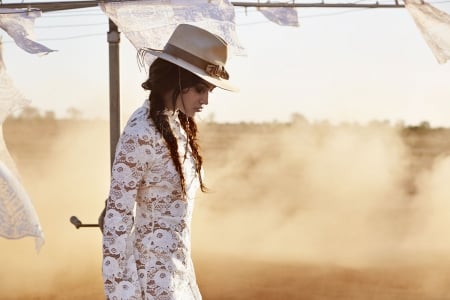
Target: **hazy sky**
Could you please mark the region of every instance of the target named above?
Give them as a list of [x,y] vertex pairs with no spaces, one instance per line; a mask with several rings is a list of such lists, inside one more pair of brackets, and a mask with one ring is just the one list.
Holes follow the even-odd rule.
[[[343,9],[307,8],[298,9],[300,28],[282,27],[269,22],[255,8],[249,8],[246,15],[243,8],[235,8],[238,35],[247,52],[247,57],[232,57],[228,68],[232,80],[240,86],[241,92],[237,94],[216,90],[211,94],[209,107],[200,115],[200,119],[213,118],[218,121],[227,122],[288,121],[293,113],[299,113],[312,121],[320,120],[360,122],[364,123],[373,120],[403,121],[407,124],[417,124],[426,120],[434,126],[450,126],[450,63],[439,65],[406,9]],[[49,47],[59,51],[42,57],[30,55],[19,48],[3,33],[5,64],[16,85],[33,104],[42,110],[53,110],[60,116],[64,116],[68,107],[82,109],[84,116],[105,118],[108,114],[108,45],[106,41],[107,18],[97,7],[54,13],[46,13],[36,21],[36,39]],[[147,74],[138,70],[134,49],[122,34],[121,53],[121,75],[122,115],[124,119],[147,97],[139,86]],[[450,1],[433,4],[446,12],[450,12]]]

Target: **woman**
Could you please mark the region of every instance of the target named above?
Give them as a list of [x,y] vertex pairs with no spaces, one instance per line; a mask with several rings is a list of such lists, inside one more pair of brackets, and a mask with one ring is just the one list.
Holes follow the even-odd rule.
[[159,57],[150,65],[149,78],[141,86],[151,92],[149,98],[130,118],[119,140],[112,169],[112,178],[103,225],[103,276],[106,299],[161,299],[180,300],[201,299],[194,272],[190,249],[190,228],[194,197],[197,189],[205,190],[202,175],[202,160],[197,142],[197,128],[193,116],[208,104],[208,94],[215,86],[229,90],[235,90],[224,67],[227,59],[227,45],[221,38],[197,27],[184,24],[177,27],[162,51],[146,48],[139,51],[141,57],[148,53]]

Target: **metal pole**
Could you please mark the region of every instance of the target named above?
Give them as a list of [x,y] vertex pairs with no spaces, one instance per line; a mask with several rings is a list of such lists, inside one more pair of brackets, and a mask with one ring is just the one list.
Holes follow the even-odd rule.
[[[116,147],[120,134],[120,80],[119,55],[120,33],[116,24],[109,18],[109,30],[107,34],[107,39],[109,46],[109,85],[110,133],[110,166],[111,168],[114,161]],[[74,224],[77,229],[81,227],[101,227],[106,210],[106,200],[105,202],[105,206],[100,215],[98,224],[83,224],[76,216],[72,216],[70,220],[72,224]]]
[[110,107],[110,165],[112,166],[115,154],[115,150],[120,134],[120,85],[119,62],[119,53],[120,33],[117,26],[113,21],[109,19],[109,31],[107,35],[107,39],[109,44],[109,83],[110,101],[109,99]]

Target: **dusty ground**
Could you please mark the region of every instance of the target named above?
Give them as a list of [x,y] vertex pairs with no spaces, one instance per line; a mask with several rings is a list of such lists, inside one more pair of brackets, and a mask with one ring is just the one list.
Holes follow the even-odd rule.
[[[199,195],[193,225],[193,251],[198,280],[204,299],[296,299],[317,300],[334,299],[419,300],[450,299],[450,240],[448,233],[450,214],[448,194],[450,135],[448,130],[411,130],[400,133],[391,129],[313,127],[304,124],[278,125],[231,125],[203,124],[201,128],[206,162],[205,166],[210,194]],[[0,299],[103,299],[100,266],[100,232],[96,229],[75,229],[68,221],[71,215],[76,215],[86,223],[95,222],[108,189],[109,163],[108,127],[104,122],[33,120],[29,122],[10,121],[5,124],[5,138],[22,176],[23,183],[32,198],[46,236],[46,243],[38,255],[34,250],[33,240],[29,238],[15,241],[0,239]]]
[[[294,299],[315,300],[336,299],[351,300],[356,299],[401,300],[450,299],[449,278],[450,273],[448,269],[442,270],[443,266],[424,265],[411,267],[403,266],[363,269],[356,269],[324,265],[295,264],[254,262],[249,260],[237,260],[219,256],[214,258],[202,259],[196,259],[197,272],[198,280],[204,299],[233,299],[237,300],[252,299],[270,300],[281,299]],[[96,276],[89,274],[85,277],[74,277],[69,281],[64,279],[63,274],[61,278],[54,280],[52,288],[44,291],[37,287],[28,291],[18,290],[15,295],[2,296],[2,299],[103,299],[102,286],[100,275]],[[432,269],[437,270],[441,280],[437,280],[436,273]]]

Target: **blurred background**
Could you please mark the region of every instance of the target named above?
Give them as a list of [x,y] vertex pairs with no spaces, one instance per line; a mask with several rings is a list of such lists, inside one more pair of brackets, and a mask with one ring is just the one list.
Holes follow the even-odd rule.
[[[205,159],[206,183],[211,192],[197,196],[193,224],[193,256],[200,288],[205,299],[450,299],[449,187],[447,183],[450,173],[449,64],[438,64],[405,9],[298,9],[300,28],[282,27],[269,22],[255,9],[236,9],[237,32],[247,51],[247,57],[231,57],[229,70],[233,80],[242,87],[238,95],[214,90],[208,108],[199,117],[200,139]],[[11,116],[3,125],[4,138],[40,219],[46,241],[40,252],[36,253],[33,239],[10,240],[0,239],[0,299],[104,299],[101,275],[101,232],[95,228],[76,229],[68,220],[74,214],[85,223],[95,223],[103,206],[109,187],[108,69],[106,35],[108,18],[97,8],[68,12],[48,13],[36,21],[37,40],[58,51],[42,57],[26,54],[4,36],[4,62],[17,87],[32,101],[31,105]],[[133,46],[122,36],[121,61],[122,124],[146,96],[139,86],[147,75],[138,69]],[[447,10],[448,1],[433,3]]]
[[[428,127],[426,123],[419,126],[397,127],[377,122],[366,125],[345,124],[331,125],[326,122],[311,123],[297,115],[287,123],[230,124],[202,122],[200,127],[205,163],[206,182],[211,192],[198,195],[193,222],[193,255],[200,287],[205,299],[373,299],[449,299],[448,271],[450,243],[447,231],[449,220],[449,187],[446,182],[450,173],[450,129]],[[25,118],[19,116],[7,120],[4,126],[5,139],[21,173],[23,183],[32,198],[47,240],[39,254],[35,252],[33,239],[0,240],[1,256],[0,288],[2,299],[102,299],[101,266],[101,232],[96,228],[75,229],[68,219],[74,214],[85,223],[95,223],[107,194],[109,177],[108,124],[104,121],[66,119],[58,120],[43,117]]]

